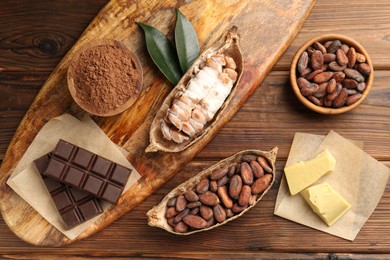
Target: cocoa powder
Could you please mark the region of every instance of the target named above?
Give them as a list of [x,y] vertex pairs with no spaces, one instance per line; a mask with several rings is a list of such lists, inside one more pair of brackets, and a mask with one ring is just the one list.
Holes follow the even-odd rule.
[[131,96],[136,95],[139,91],[138,87],[141,76],[134,61],[128,52],[117,46],[105,45],[101,45],[89,48],[82,52],[79,57],[77,66],[74,75],[74,85],[78,99],[81,101],[86,108],[98,114],[109,112],[121,107]]

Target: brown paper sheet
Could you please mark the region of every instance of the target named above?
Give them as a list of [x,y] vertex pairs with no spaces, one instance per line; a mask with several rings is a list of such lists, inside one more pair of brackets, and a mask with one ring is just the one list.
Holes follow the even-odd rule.
[[[33,165],[32,161],[49,152],[53,151],[59,139],[63,139],[83,148],[98,154],[124,166],[132,169],[132,173],[125,188],[125,192],[141,177],[137,171],[128,161],[124,155],[125,151],[114,144],[94,122],[91,118],[86,117],[81,121],[67,114],[58,117],[51,119],[41,130],[37,135],[23,156],[13,172],[7,183],[11,188],[29,204],[51,224],[70,239],[74,239],[86,229],[98,220],[99,216],[92,219],[70,230],[66,229],[54,204],[41,178]],[[105,210],[112,206],[110,203],[105,202],[101,204]]]
[[296,133],[294,139],[286,165],[287,166],[293,163],[310,159],[323,150],[328,149],[336,159],[336,166],[333,172],[324,176],[315,183],[327,182],[351,204],[352,208],[333,225],[329,227],[313,212],[309,206],[299,194],[294,196],[290,195],[285,177],[283,176],[277,197],[274,214],[290,220],[345,239],[353,241],[378,204],[382,196],[388,181],[390,170],[384,165],[376,160],[361,149],[362,143],[354,143],[344,138],[331,130],[326,137],[322,136],[300,133]]

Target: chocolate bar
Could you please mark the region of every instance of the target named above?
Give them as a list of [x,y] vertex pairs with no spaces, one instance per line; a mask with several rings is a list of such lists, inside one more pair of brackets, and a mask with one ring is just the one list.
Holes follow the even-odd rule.
[[118,200],[123,191],[131,172],[131,170],[116,163],[63,140],[60,140],[53,153],[47,168],[44,172],[44,175],[51,178],[89,193],[94,196],[115,204]]
[[50,161],[51,153],[49,153],[39,158],[34,161],[36,168],[41,175],[46,186],[59,212],[64,223],[68,229],[70,229],[102,213],[103,211],[98,199],[85,192],[78,190],[42,175],[42,174],[46,169]]

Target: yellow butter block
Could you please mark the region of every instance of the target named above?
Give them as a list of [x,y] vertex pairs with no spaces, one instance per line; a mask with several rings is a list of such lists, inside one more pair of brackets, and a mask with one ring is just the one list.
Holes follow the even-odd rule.
[[319,215],[324,222],[329,226],[333,225],[334,223],[350,209],[351,205],[338,193],[326,182],[308,188],[302,191],[301,194],[312,209],[315,213]]
[[284,170],[287,181],[291,195],[295,195],[315,182],[324,175],[333,171],[335,167],[336,161],[330,152],[326,149],[311,160],[298,162],[287,167]]

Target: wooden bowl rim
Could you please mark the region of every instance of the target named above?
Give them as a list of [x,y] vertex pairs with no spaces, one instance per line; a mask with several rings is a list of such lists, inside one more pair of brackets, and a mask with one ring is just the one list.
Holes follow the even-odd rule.
[[[123,43],[117,40],[111,39],[102,39],[90,42],[84,45],[77,51],[75,53],[71,59],[67,72],[67,83],[69,91],[73,99],[77,105],[90,114],[98,116],[105,117],[116,115],[124,111],[134,104],[141,92],[143,87],[143,76],[142,67],[140,62],[137,56]],[[75,70],[78,64],[78,60],[81,54],[88,49],[97,47],[104,45],[118,47],[129,55],[129,56],[134,62],[136,66],[136,70],[139,74],[140,78],[136,85],[136,90],[124,104],[117,108],[113,110],[102,113],[98,113],[84,106],[83,102],[77,97],[73,78],[75,74]]]
[[[344,113],[353,109],[362,103],[362,101],[366,98],[372,87],[374,76],[374,71],[371,59],[367,52],[362,45],[355,40],[347,36],[339,34],[326,34],[315,37],[311,39],[301,46],[299,50],[295,54],[291,64],[290,73],[290,80],[292,88],[295,94],[300,101],[308,108],[316,112],[323,114],[327,114],[331,115]],[[302,95],[297,84],[296,69],[297,63],[299,58],[304,51],[316,41],[323,43],[329,40],[337,40],[337,39],[344,43],[348,44],[350,47],[354,47],[356,51],[362,54],[366,57],[366,63],[371,67],[371,72],[366,82],[366,89],[363,91],[362,96],[358,101],[353,104],[349,106],[345,106],[340,108],[331,108],[318,106],[309,101],[307,98]]]

